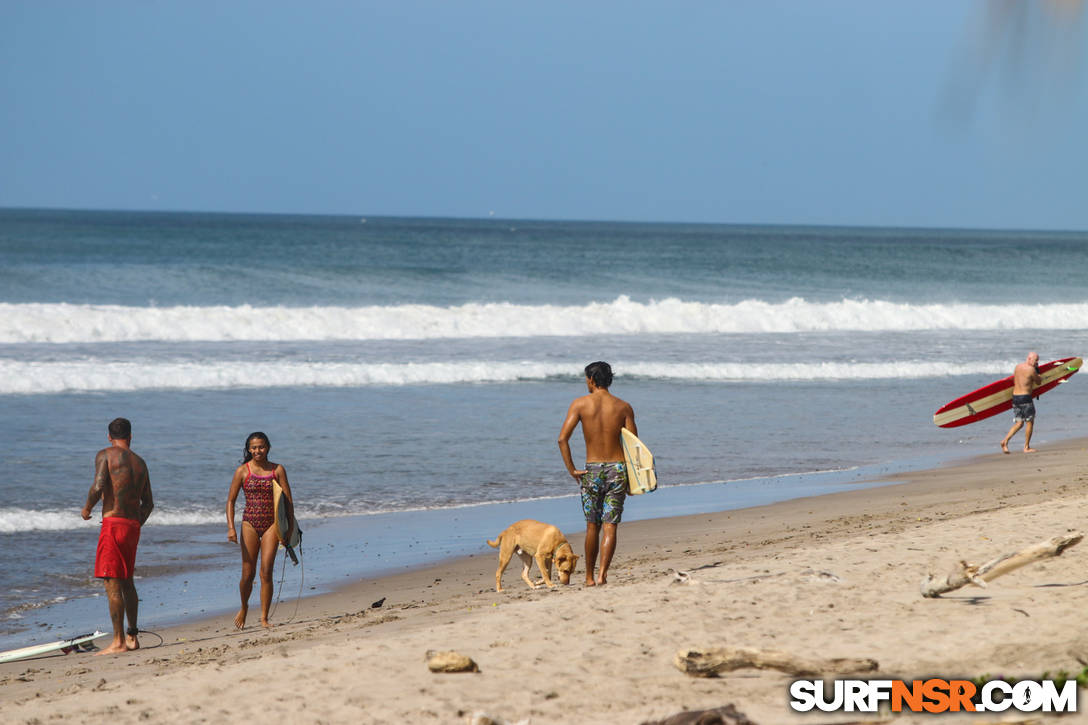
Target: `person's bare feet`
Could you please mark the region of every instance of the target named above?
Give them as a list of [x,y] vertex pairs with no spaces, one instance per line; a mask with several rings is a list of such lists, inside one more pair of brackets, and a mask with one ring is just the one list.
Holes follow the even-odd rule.
[[262,617],[261,623],[262,627],[268,629],[272,628],[272,626],[268,620],[263,618]]
[[138,650],[140,647],[139,641],[137,635],[126,635],[125,642],[128,650]]
[[246,619],[248,612],[248,608],[244,607],[239,610],[239,611],[234,619],[234,623],[237,629],[244,629]]
[[1032,448],[1025,448],[1024,451],[1026,453],[1032,453],[1037,452],[1036,449]]
[[96,653],[95,656],[114,654],[128,651],[128,647],[123,639],[120,640],[116,640],[108,647]]
[[607,583],[607,577],[602,575],[598,577],[596,581],[596,585],[601,586],[606,585]]
[[1007,441],[1002,441],[1000,444],[1001,450],[1002,448],[1003,453],[1007,454],[1011,453],[1010,452],[1007,446]]
[[596,585],[596,583],[591,576],[587,576],[586,580],[585,578],[584,586],[589,587],[591,587]]

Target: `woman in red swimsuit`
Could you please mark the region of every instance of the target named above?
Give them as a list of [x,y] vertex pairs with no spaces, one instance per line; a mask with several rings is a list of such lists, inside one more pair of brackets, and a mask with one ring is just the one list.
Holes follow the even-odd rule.
[[254,432],[246,439],[243,462],[235,471],[229,490],[226,508],[229,529],[228,539],[232,542],[239,541],[235,527],[235,503],[240,490],[245,493],[245,507],[242,518],[241,533],[242,576],[239,585],[241,607],[235,618],[235,624],[240,630],[244,627],[259,554],[260,560],[261,594],[261,625],[270,628],[268,617],[273,594],[273,570],[279,541],[274,523],[273,497],[272,485],[274,480],[281,487],[289,505],[294,505],[284,466],[268,461],[270,441],[263,432]]

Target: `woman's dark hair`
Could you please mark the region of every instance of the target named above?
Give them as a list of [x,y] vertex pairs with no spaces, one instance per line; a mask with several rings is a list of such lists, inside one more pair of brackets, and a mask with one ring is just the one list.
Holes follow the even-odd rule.
[[613,375],[611,367],[607,362],[599,361],[588,364],[585,368],[585,373],[586,377],[593,382],[596,387],[605,389],[609,388],[613,380]]
[[251,441],[254,439],[260,439],[265,442],[269,449],[272,447],[269,439],[265,433],[258,431],[250,434],[246,439],[244,446],[244,457],[242,463],[247,463],[252,459],[252,455],[249,449]]

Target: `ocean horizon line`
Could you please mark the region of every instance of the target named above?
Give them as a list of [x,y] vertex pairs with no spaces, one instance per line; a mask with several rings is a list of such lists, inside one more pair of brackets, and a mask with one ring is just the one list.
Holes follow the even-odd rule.
[[878,231],[902,231],[926,234],[937,232],[1003,234],[1049,234],[1078,236],[1088,233],[1088,229],[1073,229],[1061,227],[997,227],[965,225],[945,226],[941,225],[923,226],[908,225],[834,224],[823,222],[735,221],[581,218],[537,216],[469,215],[397,214],[387,213],[345,212],[172,209],[152,208],[102,208],[35,206],[0,206],[0,213],[6,212],[165,215],[217,216],[245,218],[263,217],[274,218],[313,218],[375,221],[380,220],[398,221],[463,222],[550,224],[659,226],[689,226],[746,229],[770,228],[791,229]]

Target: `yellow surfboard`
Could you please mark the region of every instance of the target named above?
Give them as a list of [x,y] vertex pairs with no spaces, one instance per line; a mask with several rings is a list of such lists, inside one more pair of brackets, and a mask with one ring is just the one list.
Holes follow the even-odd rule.
[[294,564],[299,563],[293,550],[301,544],[301,532],[293,515],[290,510],[291,509],[280,485],[274,479],[273,484],[273,497],[274,517],[276,532],[280,542],[286,549]]
[[621,432],[621,436],[628,476],[628,494],[636,495],[657,490],[657,478],[653,455],[645,445],[629,429],[623,428]]

